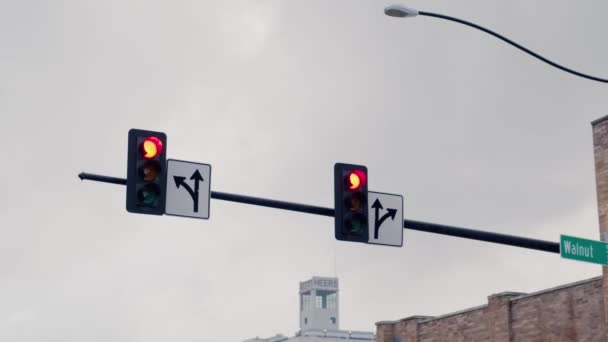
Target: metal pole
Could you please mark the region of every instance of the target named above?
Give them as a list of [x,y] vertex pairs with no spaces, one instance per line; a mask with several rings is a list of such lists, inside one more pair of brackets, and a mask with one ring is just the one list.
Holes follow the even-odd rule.
[[123,178],[114,177],[101,175],[91,174],[82,172],[77,176],[82,180],[88,180],[108,183],[122,185],[126,185],[127,183],[127,179]]
[[554,253],[560,253],[560,243],[553,242],[497,233],[444,225],[432,223],[409,220],[404,220],[404,228],[414,230],[427,232],[458,237],[507,245],[537,250]]
[[[560,254],[560,247],[559,243],[485,231],[418,221],[410,220],[404,220],[404,229],[408,229],[443,235],[451,236],[518,247]],[[330,208],[263,198],[213,191],[211,191],[211,198],[221,200],[293,211],[330,217],[334,217],[334,209]],[[78,175],[81,180],[88,180],[121,185],[126,185],[126,179],[114,177],[92,174],[83,172]]]
[[474,23],[461,19],[441,14],[431,12],[419,11],[418,15],[439,18],[459,23],[479,30],[489,34],[513,46],[538,59],[548,64],[565,72],[584,78],[603,83],[608,83],[608,79],[598,77],[582,73],[559,64],[540,55],[504,36]]

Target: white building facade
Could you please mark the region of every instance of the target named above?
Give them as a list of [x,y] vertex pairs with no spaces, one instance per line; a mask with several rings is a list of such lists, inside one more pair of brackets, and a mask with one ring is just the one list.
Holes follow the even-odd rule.
[[339,329],[339,287],[338,278],[324,277],[314,277],[311,279],[300,283],[299,295],[300,303],[300,330],[292,337],[287,337],[283,335],[278,335],[268,338],[256,338],[247,340],[243,342],[282,342],[286,341],[293,342],[345,342],[349,341],[358,342],[370,342],[375,341],[375,335],[371,332],[349,331]]

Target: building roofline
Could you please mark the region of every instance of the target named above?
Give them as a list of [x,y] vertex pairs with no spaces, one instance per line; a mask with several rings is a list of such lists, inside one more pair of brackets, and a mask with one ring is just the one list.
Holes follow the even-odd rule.
[[347,333],[368,334],[375,334],[375,332],[364,331],[356,330],[352,330],[336,329],[338,330],[330,329],[312,329],[308,330],[300,330],[295,333],[299,333],[314,332],[319,332],[338,333],[342,333],[349,334]]
[[608,119],[608,115],[606,115],[604,116],[592,121],[591,124],[592,126],[596,126],[595,125],[600,123]]
[[[532,297],[544,294],[551,292],[594,282],[602,279],[602,276],[595,277],[579,281],[561,285],[527,294],[515,292],[504,292],[492,295],[489,297],[501,295],[514,295],[517,297],[510,298],[509,301],[515,301]],[[461,310],[434,317],[422,316],[412,316],[397,320],[391,321],[383,321],[375,322],[376,326],[384,324],[395,324],[407,320],[418,318],[428,317],[428,319],[423,319],[418,323],[424,323],[472,311],[485,308],[489,305],[487,304],[482,305]]]
[[591,278],[571,283],[565,284],[550,288],[527,294],[511,299],[511,301],[515,301],[544,294],[551,292],[581,285],[594,282],[602,279],[602,276],[599,276]]
[[461,314],[466,312],[473,311],[487,307],[487,304],[482,305],[465,309],[449,313],[439,316],[420,316],[416,315],[414,316],[410,316],[405,318],[392,321],[381,321],[376,323],[376,325],[385,324],[396,324],[404,321],[416,319],[420,319],[419,323],[425,323],[434,320],[446,318],[450,316]]
[[432,316],[429,316],[417,315],[413,315],[415,316],[411,316],[400,319],[393,321],[380,321],[375,323],[376,325],[385,324],[393,324],[410,320],[426,320],[431,319],[436,317]]
[[479,310],[487,307],[489,305],[485,304],[483,305],[482,305],[465,309],[454,312],[453,312],[439,316],[433,317],[422,321],[419,323],[424,323],[436,320],[442,319],[461,314],[468,312]]
[[490,295],[488,298],[497,297],[509,296],[510,297],[519,297],[525,295],[529,295],[526,293],[509,291],[505,291],[505,292],[498,293]]
[[294,337],[323,337],[341,339],[352,341],[358,340],[363,341],[375,341],[375,332],[360,331],[350,330],[335,330],[313,329],[315,330],[297,331]]

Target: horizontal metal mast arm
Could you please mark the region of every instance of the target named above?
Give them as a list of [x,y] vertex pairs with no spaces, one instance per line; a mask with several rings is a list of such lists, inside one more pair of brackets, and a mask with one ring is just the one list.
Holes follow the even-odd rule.
[[414,230],[432,233],[452,236],[476,240],[501,244],[537,250],[560,254],[560,243],[553,242],[497,233],[444,225],[432,223],[409,220],[404,220],[404,228]]
[[[559,243],[547,241],[471,229],[418,221],[410,220],[404,220],[404,229],[408,229],[475,240],[495,243],[542,251],[554,253],[560,253],[560,247]],[[323,207],[256,197],[212,191],[211,198],[221,200],[293,211],[330,217],[334,217],[334,209]],[[114,177],[92,174],[83,172],[78,175],[81,180],[88,180],[121,185],[126,185],[126,179]]]

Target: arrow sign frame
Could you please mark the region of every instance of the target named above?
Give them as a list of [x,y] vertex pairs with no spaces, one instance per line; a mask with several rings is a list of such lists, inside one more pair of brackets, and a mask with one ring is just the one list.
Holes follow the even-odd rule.
[[167,159],[167,166],[166,199],[165,214],[173,216],[187,217],[203,219],[208,219],[210,212],[210,201],[211,165],[207,164],[173,159]]
[[368,191],[368,222],[369,236],[368,243],[397,247],[403,247],[403,197],[402,195]]

